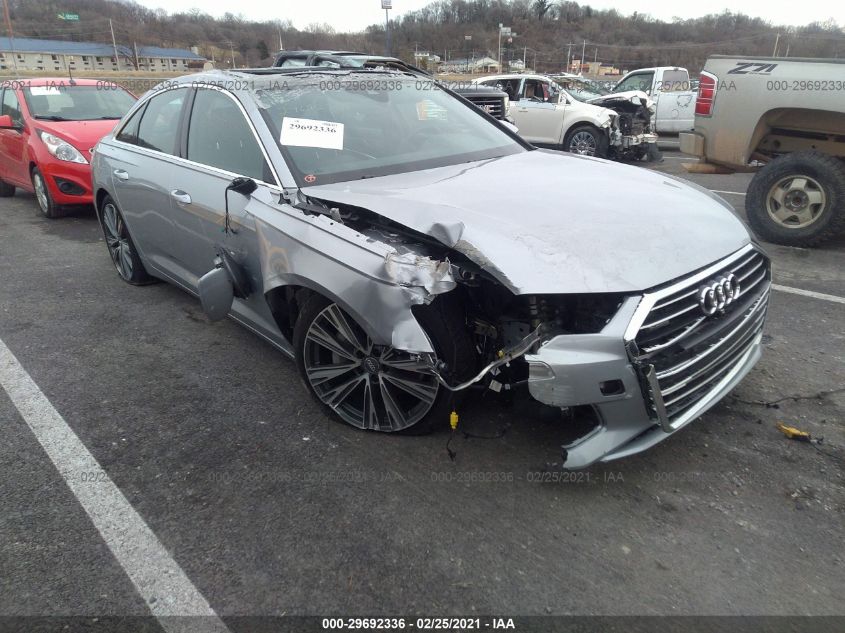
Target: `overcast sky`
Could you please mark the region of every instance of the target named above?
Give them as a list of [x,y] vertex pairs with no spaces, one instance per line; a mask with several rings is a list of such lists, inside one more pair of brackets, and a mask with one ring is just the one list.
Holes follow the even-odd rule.
[[[239,0],[235,3],[224,0],[140,0],[140,4],[153,8],[163,8],[169,12],[185,11],[198,6],[205,12],[217,16],[229,11],[243,14],[246,18],[258,20],[289,19],[300,29],[313,22],[331,24],[337,31],[358,31],[373,23],[384,21],[380,0],[285,0],[274,2],[263,0]],[[762,18],[775,24],[800,25],[834,18],[840,26],[845,25],[845,3],[841,0],[803,0],[799,3],[783,0],[745,0],[741,2],[721,0],[712,0],[702,3],[688,2],[684,0],[651,0],[647,2],[640,0],[578,0],[580,4],[602,9],[614,8],[627,15],[636,11],[650,14],[658,19],[671,20],[674,15],[683,18],[699,17],[708,13],[719,13],[727,9]],[[391,18],[424,6],[431,0],[393,0]],[[275,5],[278,9],[271,12],[267,8]]]

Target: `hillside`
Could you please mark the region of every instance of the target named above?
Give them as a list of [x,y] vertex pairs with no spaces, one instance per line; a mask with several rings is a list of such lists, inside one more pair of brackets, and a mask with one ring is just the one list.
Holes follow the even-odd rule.
[[[656,64],[679,64],[698,70],[710,53],[772,55],[779,33],[779,55],[845,57],[845,31],[834,22],[797,27],[772,25],[760,19],[729,12],[688,20],[662,21],[643,15],[624,16],[613,10],[600,11],[574,2],[553,3],[549,0],[439,0],[392,23],[393,53],[411,61],[415,50],[429,51],[443,58],[490,55],[496,57],[498,45],[497,25],[502,22],[518,34],[511,43],[504,39],[503,59],[526,57],[529,65],[545,71],[561,70],[568,56],[579,57],[584,46],[587,61],[599,60],[624,68]],[[384,53],[384,25],[372,25],[361,33],[337,33],[328,25],[313,24],[298,30],[289,21],[255,22],[229,12],[217,19],[197,9],[183,14],[145,8],[134,2],[107,0],[10,0],[11,17],[16,36],[110,42],[109,17],[113,22],[118,43],[181,47],[198,46],[201,54],[214,59],[223,67],[230,65],[233,52],[236,66],[266,64],[281,42],[285,48],[342,48]],[[80,22],[69,22],[56,18],[59,12],[78,13]]]

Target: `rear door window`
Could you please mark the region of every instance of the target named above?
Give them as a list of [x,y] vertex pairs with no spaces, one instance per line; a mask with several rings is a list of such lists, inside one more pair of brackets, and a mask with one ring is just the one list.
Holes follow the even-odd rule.
[[134,144],[138,144],[138,131],[143,112],[145,108],[142,106],[134,113],[116,136],[116,140],[127,143]]
[[174,155],[177,153],[179,124],[183,105],[187,92],[187,88],[176,88],[152,97],[149,101],[140,122],[137,138],[138,146]]
[[687,71],[679,69],[669,70],[664,71],[662,80],[657,87],[659,91],[669,92],[688,91],[690,88],[689,77]]

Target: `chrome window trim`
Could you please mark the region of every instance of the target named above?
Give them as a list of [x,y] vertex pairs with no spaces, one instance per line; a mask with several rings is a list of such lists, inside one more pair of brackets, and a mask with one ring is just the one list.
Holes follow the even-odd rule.
[[[245,175],[231,172],[216,167],[164,152],[154,150],[118,140],[117,136],[123,129],[135,111],[155,97],[169,90],[180,89],[192,89],[191,85],[175,85],[169,86],[150,95],[128,113],[126,121],[121,127],[120,131],[113,133],[111,142],[117,144],[122,148],[128,149],[146,155],[174,160],[179,164],[201,168],[225,176],[237,177]],[[223,93],[236,103],[242,115],[248,123],[251,131],[276,182],[272,184],[257,178],[252,178],[257,182],[280,192],[283,190],[275,166],[271,160],[267,151],[257,132],[255,125],[240,101],[227,90],[217,86],[207,85],[201,89],[211,89]],[[190,125],[190,117],[187,124]]]

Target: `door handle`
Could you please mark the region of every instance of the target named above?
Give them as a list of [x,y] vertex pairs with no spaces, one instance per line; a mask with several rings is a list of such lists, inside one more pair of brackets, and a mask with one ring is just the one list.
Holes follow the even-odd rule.
[[129,179],[129,175],[127,171],[120,169],[115,169],[113,172],[114,176],[120,180],[125,181]]
[[517,110],[517,111],[522,112],[528,112],[529,109],[525,107],[519,107]]
[[191,204],[192,200],[191,196],[187,193],[181,190],[177,189],[172,191],[171,192],[171,197],[179,204]]

